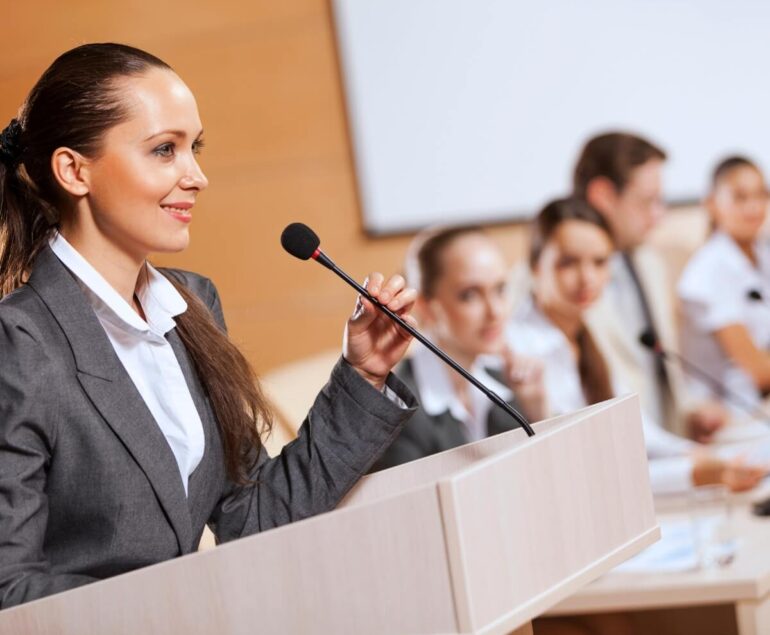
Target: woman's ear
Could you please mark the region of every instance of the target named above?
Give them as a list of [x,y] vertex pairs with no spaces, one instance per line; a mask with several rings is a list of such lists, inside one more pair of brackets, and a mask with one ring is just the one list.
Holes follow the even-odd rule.
[[53,174],[57,182],[65,191],[74,196],[79,197],[85,196],[90,190],[87,176],[87,169],[88,161],[79,153],[69,148],[64,147],[60,147],[53,152],[51,160],[51,166]]

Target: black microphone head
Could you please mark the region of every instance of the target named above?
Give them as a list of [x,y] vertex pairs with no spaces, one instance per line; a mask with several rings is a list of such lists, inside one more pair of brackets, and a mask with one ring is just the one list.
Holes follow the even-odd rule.
[[657,339],[655,333],[650,329],[644,329],[640,334],[638,339],[641,344],[646,348],[653,350],[657,349]]
[[747,294],[748,298],[755,301],[762,301],[763,299],[761,292],[755,289],[751,289]]
[[281,235],[281,243],[284,249],[290,254],[302,260],[307,260],[311,258],[318,248],[320,244],[320,240],[313,230],[303,223],[295,222],[287,226],[283,231]]

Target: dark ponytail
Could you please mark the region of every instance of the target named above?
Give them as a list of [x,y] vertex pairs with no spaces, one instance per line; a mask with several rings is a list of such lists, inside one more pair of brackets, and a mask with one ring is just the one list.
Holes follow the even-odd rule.
[[[120,89],[119,80],[155,69],[171,70],[167,64],[155,56],[130,46],[111,43],[83,45],[66,52],[56,59],[35,84],[17,116],[0,135],[0,296],[10,293],[25,281],[38,254],[59,226],[60,214],[66,200],[53,175],[50,164],[53,152],[59,147],[68,147],[89,158],[98,158],[105,133],[129,116]],[[188,310],[177,318],[178,331],[192,359],[217,418],[225,452],[228,475],[234,481],[244,484],[262,446],[260,430],[267,435],[272,427],[271,411],[248,362],[217,326],[205,305],[179,284],[175,282],[188,304]]]
[[50,234],[52,210],[38,195],[22,163],[24,150],[22,129],[18,119],[13,119],[0,136],[0,298],[22,284],[33,260]]

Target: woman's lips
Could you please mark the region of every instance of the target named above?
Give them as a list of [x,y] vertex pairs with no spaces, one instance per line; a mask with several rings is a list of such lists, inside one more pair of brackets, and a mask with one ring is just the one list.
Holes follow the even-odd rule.
[[161,208],[170,215],[181,222],[188,223],[192,220],[191,208],[193,207],[193,203],[183,202],[176,202],[174,203],[161,205]]
[[495,326],[491,327],[487,327],[481,330],[480,334],[482,338],[487,341],[495,340],[501,336],[502,332],[502,326]]

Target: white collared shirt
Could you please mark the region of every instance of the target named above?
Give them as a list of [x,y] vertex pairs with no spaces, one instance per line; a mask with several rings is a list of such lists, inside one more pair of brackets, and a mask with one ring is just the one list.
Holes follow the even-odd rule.
[[[468,441],[476,441],[487,436],[487,420],[492,404],[482,392],[473,386],[468,387],[472,412],[469,412],[454,390],[449,373],[455,372],[425,347],[417,345],[412,349],[411,358],[415,379],[419,394],[421,407],[430,416],[434,417],[449,411],[453,418],[461,422],[465,427]],[[510,401],[514,395],[509,388],[496,380],[477,361],[470,370],[471,374],[484,385],[495,392],[506,401]]]
[[60,235],[56,234],[50,243],[51,248],[63,264],[74,274],[106,333],[117,355],[164,435],[175,457],[186,494],[188,490],[188,479],[203,457],[205,442],[202,424],[187,383],[175,354],[165,335],[176,326],[174,317],[186,312],[187,304],[171,283],[147,262],[146,266],[147,276],[140,276],[136,294],[148,321],[143,320],[93,266]]
[[[564,333],[547,318],[537,307],[530,295],[519,304],[507,330],[507,340],[514,353],[540,359],[544,365],[544,380],[550,417],[571,412],[588,406],[583,390],[577,361]],[[649,458],[650,481],[653,491],[657,494],[687,490],[692,484],[692,459],[689,455],[695,444],[664,429],[643,411],[642,419],[646,450]],[[616,395],[622,395],[628,392],[613,378],[613,390]]]
[[[750,376],[730,360],[715,338],[714,332],[731,325],[745,326],[756,348],[770,351],[770,244],[758,241],[753,248],[758,261],[755,267],[729,235],[716,230],[709,239],[692,257],[685,268],[677,288],[683,311],[682,346],[683,355],[722,384],[727,391],[749,407],[760,407],[761,395]],[[693,391],[703,397],[721,398],[710,386],[693,378],[689,378]],[[727,399],[723,400],[737,418],[744,418],[748,415]],[[760,299],[751,298],[756,292]]]

